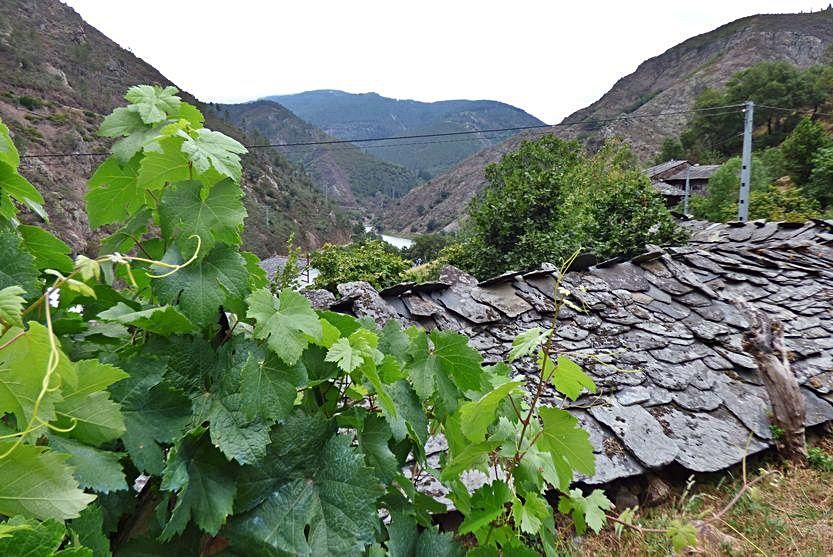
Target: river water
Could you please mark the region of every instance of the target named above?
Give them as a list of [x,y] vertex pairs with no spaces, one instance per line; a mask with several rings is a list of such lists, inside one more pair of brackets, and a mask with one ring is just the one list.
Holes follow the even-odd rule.
[[399,249],[410,247],[413,243],[413,241],[409,239],[403,238],[382,234],[381,235],[382,240],[386,242]]

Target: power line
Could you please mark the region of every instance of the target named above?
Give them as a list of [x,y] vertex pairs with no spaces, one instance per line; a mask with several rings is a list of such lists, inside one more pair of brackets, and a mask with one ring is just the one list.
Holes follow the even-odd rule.
[[[755,104],[755,108],[764,108],[783,111],[790,112],[801,112],[803,109],[796,108],[792,108],[778,107],[769,105],[759,104]],[[833,113],[819,112],[812,112],[813,115],[817,115],[824,116],[833,117]]]
[[[732,108],[741,108],[743,104],[733,104],[714,107],[673,111],[658,113],[621,115],[613,118],[590,120],[569,123],[532,125],[467,131],[406,135],[369,138],[362,138],[290,143],[273,143],[245,145],[247,149],[268,148],[283,148],[336,145],[415,139],[469,135],[532,130],[538,130],[581,126],[585,127],[635,119],[659,117],[700,112],[705,116],[718,116],[737,112],[736,110],[723,112],[711,112]],[[79,157],[108,156],[108,152],[74,152],[72,153],[43,153],[22,155],[20,159]],[[397,146],[404,146],[409,144],[400,143],[383,145],[363,145],[361,149]],[[425,144],[442,142],[423,142]]]

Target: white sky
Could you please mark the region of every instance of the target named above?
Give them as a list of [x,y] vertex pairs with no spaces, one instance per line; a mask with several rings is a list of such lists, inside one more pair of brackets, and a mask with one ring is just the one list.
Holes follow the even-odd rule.
[[141,5],[115,0],[64,0],[88,22],[150,64],[180,86],[205,101],[238,102],[273,94],[293,93],[315,89],[339,89],[356,93],[374,91],[389,97],[428,101],[459,98],[500,100],[519,107],[551,124],[598,99],[621,77],[633,71],[639,63],[691,37],[746,15],[817,10],[826,6],[829,0],[569,0],[309,0],[281,1],[231,0],[142,0]]

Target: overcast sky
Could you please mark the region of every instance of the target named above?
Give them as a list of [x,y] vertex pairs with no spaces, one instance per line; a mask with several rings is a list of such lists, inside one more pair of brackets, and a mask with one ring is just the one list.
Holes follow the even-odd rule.
[[315,89],[339,89],[354,93],[374,91],[386,96],[427,101],[459,98],[500,100],[519,107],[552,124],[603,95],[619,78],[635,70],[638,64],[688,38],[749,14],[819,10],[827,5],[828,0],[695,0],[597,1],[457,0],[297,0],[293,1],[219,0],[142,0],[140,5],[112,0],[66,0],[85,20],[159,70],[171,80],[204,101],[239,102],[273,94],[293,93]]

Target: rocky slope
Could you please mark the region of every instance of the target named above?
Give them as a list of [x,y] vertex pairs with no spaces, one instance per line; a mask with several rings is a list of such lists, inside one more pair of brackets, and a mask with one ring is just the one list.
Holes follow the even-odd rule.
[[[819,12],[798,14],[758,15],[740,19],[709,32],[689,39],[661,54],[644,62],[631,74],[622,78],[599,100],[567,117],[554,131],[559,136],[582,139],[593,147],[606,137],[619,136],[629,142],[644,161],[652,158],[665,138],[678,134],[686,119],[684,113],[653,118],[646,115],[684,110],[691,107],[697,94],[706,88],[722,85],[736,72],[765,60],[785,60],[803,67],[821,62],[829,55],[833,38],[833,9]],[[525,137],[533,137],[538,134],[526,133],[467,159],[448,172],[415,189],[386,213],[385,228],[406,233],[424,232],[430,228],[456,227],[456,218],[463,212],[468,201],[485,187],[484,168],[515,147]],[[645,117],[625,119],[632,116]]]
[[[351,143],[332,145],[315,145],[280,148],[280,152],[292,162],[301,165],[311,177],[319,190],[343,207],[372,209],[380,206],[390,198],[400,197],[409,191],[418,180],[416,174],[402,167],[376,158]],[[277,102],[265,100],[242,104],[218,105],[216,114],[252,134],[256,134],[270,144],[302,143],[332,141],[336,139],[301,119]]]
[[[129,86],[141,83],[168,85],[170,81],[149,65],[122,48],[85,22],[74,10],[56,0],[4,0],[0,5],[0,116],[10,129],[23,156],[43,153],[104,152],[110,145],[95,136],[101,118],[123,102],[122,96]],[[309,178],[279,154],[270,150],[256,150],[244,157],[244,186],[249,215],[246,225],[246,246],[263,256],[281,250],[288,235],[294,231],[302,243],[311,247],[327,240],[341,240],[350,236],[346,218],[314,189]],[[84,211],[85,184],[101,157],[82,156],[78,157],[28,158],[20,170],[44,195],[51,218],[50,227],[77,251],[95,251],[96,235],[90,231]],[[200,107],[207,113],[206,126],[226,133],[246,144],[254,143],[252,138]],[[197,102],[185,92],[182,98]]]
[[[411,100],[400,100],[384,97],[375,93],[352,94],[334,90],[320,90],[291,95],[267,97],[280,103],[304,120],[322,129],[327,133],[340,139],[367,138],[468,131],[543,124],[540,120],[517,108],[500,102],[484,100],[453,100],[428,103]],[[374,143],[373,156],[404,167],[426,178],[445,171],[470,155],[484,148],[501,142],[503,137],[492,134],[477,134],[472,136],[449,138],[454,141],[415,140],[398,147]]]

